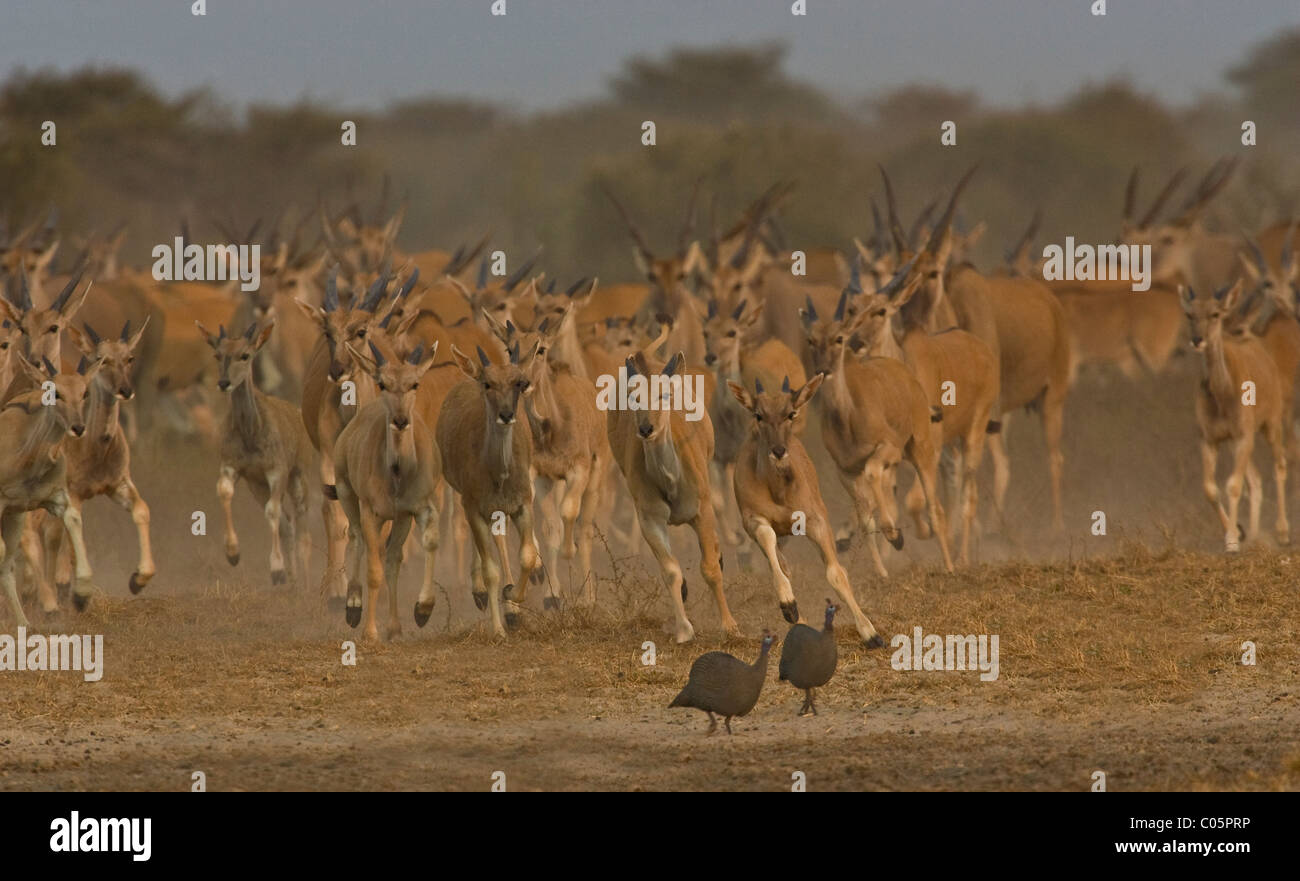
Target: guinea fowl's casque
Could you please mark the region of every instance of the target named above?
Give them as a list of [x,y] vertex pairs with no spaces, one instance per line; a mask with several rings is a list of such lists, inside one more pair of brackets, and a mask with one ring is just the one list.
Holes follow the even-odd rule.
[[791,627],[783,643],[779,667],[779,680],[788,681],[794,686],[805,690],[806,699],[798,715],[817,714],[814,702],[814,690],[828,683],[837,668],[837,651],[833,627],[833,618],[837,608],[828,598],[827,603],[824,628],[818,631],[802,623],[797,623]]
[[699,657],[692,665],[686,685],[669,706],[697,708],[706,712],[710,720],[709,734],[713,734],[717,728],[715,713],[723,716],[727,734],[731,734],[730,721],[732,717],[742,717],[749,713],[755,705],[762,689],[766,675],[769,652],[774,640],[770,632],[765,631],[758,658],[752,666],[725,652],[709,652]]

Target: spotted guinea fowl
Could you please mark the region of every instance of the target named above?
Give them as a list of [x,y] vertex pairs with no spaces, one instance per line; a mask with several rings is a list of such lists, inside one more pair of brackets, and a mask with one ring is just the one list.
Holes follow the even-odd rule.
[[802,623],[797,623],[791,627],[783,643],[779,667],[779,681],[789,681],[794,687],[805,689],[806,699],[798,715],[818,714],[814,702],[814,690],[828,683],[837,668],[837,651],[833,627],[833,617],[838,608],[827,599],[824,629],[818,631]]
[[769,652],[774,640],[770,632],[764,631],[759,657],[752,666],[725,652],[709,652],[699,657],[692,665],[686,685],[669,706],[697,708],[706,712],[710,720],[709,734],[713,734],[717,728],[715,713],[723,716],[727,733],[731,735],[730,721],[732,717],[742,717],[749,713],[755,705],[762,689],[766,675]]

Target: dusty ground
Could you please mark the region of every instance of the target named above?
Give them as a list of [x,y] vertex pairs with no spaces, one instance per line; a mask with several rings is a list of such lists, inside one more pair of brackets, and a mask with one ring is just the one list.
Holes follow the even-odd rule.
[[[501,645],[489,640],[464,588],[444,566],[439,581],[447,588],[426,630],[417,631],[409,618],[415,585],[403,578],[404,639],[393,644],[359,644],[356,667],[341,665],[341,643],[358,635],[322,609],[314,591],[270,587],[261,514],[244,494],[237,499],[245,562],[231,570],[222,557],[211,451],[175,443],[139,453],[137,475],[153,510],[160,576],[139,598],[128,597],[124,581],[134,562],[134,533],[126,516],[101,500],[87,508],[87,532],[102,591],[87,614],[34,623],[35,629],[104,634],[107,658],[103,682],[86,684],[77,673],[0,673],[0,789],[186,789],[195,769],[206,773],[209,789],[488,789],[494,772],[505,771],[509,789],[783,789],[802,770],[811,789],[1088,789],[1093,771],[1106,771],[1109,789],[1300,789],[1300,590],[1300,555],[1259,546],[1232,560],[1219,553],[1212,517],[1199,492],[1188,375],[1160,391],[1109,377],[1076,396],[1067,415],[1067,537],[1049,542],[1037,526],[1046,520],[1041,433],[1030,417],[1013,424],[1012,541],[985,540],[984,564],[948,577],[936,570],[933,544],[908,536],[887,583],[871,577],[860,541],[845,558],[862,604],[882,633],[999,634],[1001,678],[986,684],[973,672],[896,672],[888,649],[863,652],[847,627],[840,631],[841,667],[819,698],[821,716],[797,718],[800,696],[771,671],[755,712],[734,722],[735,736],[707,736],[702,712],[667,708],[697,654],[720,647],[751,660],[764,626],[785,633],[766,573],[743,573],[729,554],[727,592],[748,639],[725,642],[690,552],[684,554],[698,639],[676,648],[661,630],[668,606],[645,561],[601,557],[600,605],[593,613],[528,614],[524,630]],[[788,548],[800,605],[813,620],[827,591],[812,553],[796,544]],[[209,512],[209,536],[190,536],[190,511]],[[1109,536],[1089,535],[1090,513],[1108,511]],[[659,647],[654,668],[639,662],[646,639]],[[1239,663],[1247,639],[1259,646],[1256,666]],[[827,498],[838,509],[843,497],[823,472]],[[9,610],[0,606],[0,633],[14,632]]]
[[[341,665],[339,645],[349,632],[293,596],[218,584],[180,596],[107,600],[76,621],[78,631],[105,633],[107,662],[104,681],[90,685],[74,674],[6,674],[0,712],[0,789],[182,789],[202,769],[211,789],[486,789],[494,771],[505,771],[511,789],[781,789],[803,770],[812,789],[1087,789],[1093,770],[1105,770],[1110,789],[1300,788],[1296,569],[1300,563],[1264,553],[1233,560],[1184,553],[1162,558],[1135,551],[1120,559],[1069,566],[998,565],[951,577],[916,571],[866,593],[876,625],[889,635],[920,623],[928,632],[1000,634],[1001,678],[984,684],[974,672],[894,672],[883,649],[864,653],[846,631],[840,634],[841,669],[820,697],[821,716],[798,719],[799,696],[774,673],[752,715],[734,723],[736,736],[705,737],[705,718],[696,711],[666,709],[698,652],[719,647],[752,657],[756,642],[722,644],[706,599],[691,604],[706,633],[691,647],[674,647],[661,636],[657,618],[567,615],[531,618],[527,632],[495,645],[479,631],[409,635],[397,644],[361,645],[356,667]],[[735,591],[742,626],[754,633],[776,615],[764,585],[751,577]],[[1257,666],[1241,666],[1239,645],[1248,638],[1259,645]],[[658,643],[657,666],[641,666],[641,642]],[[818,598],[804,590],[800,597],[810,609]]]

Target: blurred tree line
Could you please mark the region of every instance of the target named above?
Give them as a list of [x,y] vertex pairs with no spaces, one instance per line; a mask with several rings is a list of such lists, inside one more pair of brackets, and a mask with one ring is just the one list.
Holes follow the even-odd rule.
[[[703,179],[696,232],[707,235],[713,203],[718,227],[728,227],[748,202],[778,178],[799,181],[781,216],[790,244],[849,246],[852,237],[871,234],[869,196],[880,193],[877,162],[892,172],[905,225],[977,160],[982,166],[963,201],[961,219],[990,225],[976,257],[985,265],[996,263],[1038,206],[1046,214],[1041,236],[1109,240],[1117,229],[1123,189],[1133,164],[1144,167],[1143,205],[1177,166],[1189,163],[1197,175],[1217,156],[1247,151],[1245,170],[1218,201],[1215,214],[1225,229],[1254,228],[1300,209],[1300,173],[1291,159],[1300,147],[1295,85],[1300,79],[1299,29],[1255,46],[1225,74],[1225,92],[1204,96],[1190,107],[1170,108],[1126,81],[1089,84],[1054,106],[988,109],[973,92],[918,83],[846,106],[786,74],[782,45],[675,50],[662,58],[631,57],[611,80],[604,99],[534,116],[444,96],[421,97],[382,108],[253,105],[238,113],[208,89],[168,98],[132,70],[88,68],[69,73],[15,71],[0,87],[0,209],[12,227],[57,205],[62,227],[83,232],[131,222],[125,258],[143,264],[153,244],[177,233],[184,217],[198,236],[217,236],[214,220],[249,226],[257,217],[302,216],[323,200],[333,212],[356,200],[369,220],[377,209],[382,179],[391,177],[393,199],[410,203],[399,244],[410,249],[449,247],[492,231],[494,245],[519,254],[546,247],[545,267],[563,279],[594,273],[609,281],[634,277],[627,234],[598,187],[604,181],[620,195],[656,249],[673,248],[694,181]],[[1258,125],[1258,147],[1241,147],[1241,122],[1249,118]],[[957,147],[940,146],[940,123],[957,123]],[[41,122],[57,123],[57,147],[40,145]],[[342,121],[357,123],[357,147],[340,144]],[[641,145],[642,121],[656,122],[657,146]],[[316,223],[306,223],[307,241],[315,240]]]

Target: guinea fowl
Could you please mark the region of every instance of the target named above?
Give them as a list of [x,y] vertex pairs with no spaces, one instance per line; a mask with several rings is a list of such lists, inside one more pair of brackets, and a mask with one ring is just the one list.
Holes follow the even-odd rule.
[[794,686],[805,690],[806,700],[798,715],[818,714],[814,702],[814,690],[828,683],[837,668],[837,651],[833,627],[833,617],[838,608],[828,598],[824,626],[820,632],[802,623],[797,623],[791,627],[783,643],[779,667],[779,680],[788,681]]
[[717,728],[715,713],[724,717],[724,722],[728,735],[732,734],[730,723],[731,717],[742,717],[749,713],[756,704],[765,680],[769,652],[774,640],[770,632],[764,631],[759,657],[752,665],[724,652],[709,652],[699,657],[692,665],[686,685],[669,706],[697,708],[706,712],[710,720],[709,734],[713,734]]

